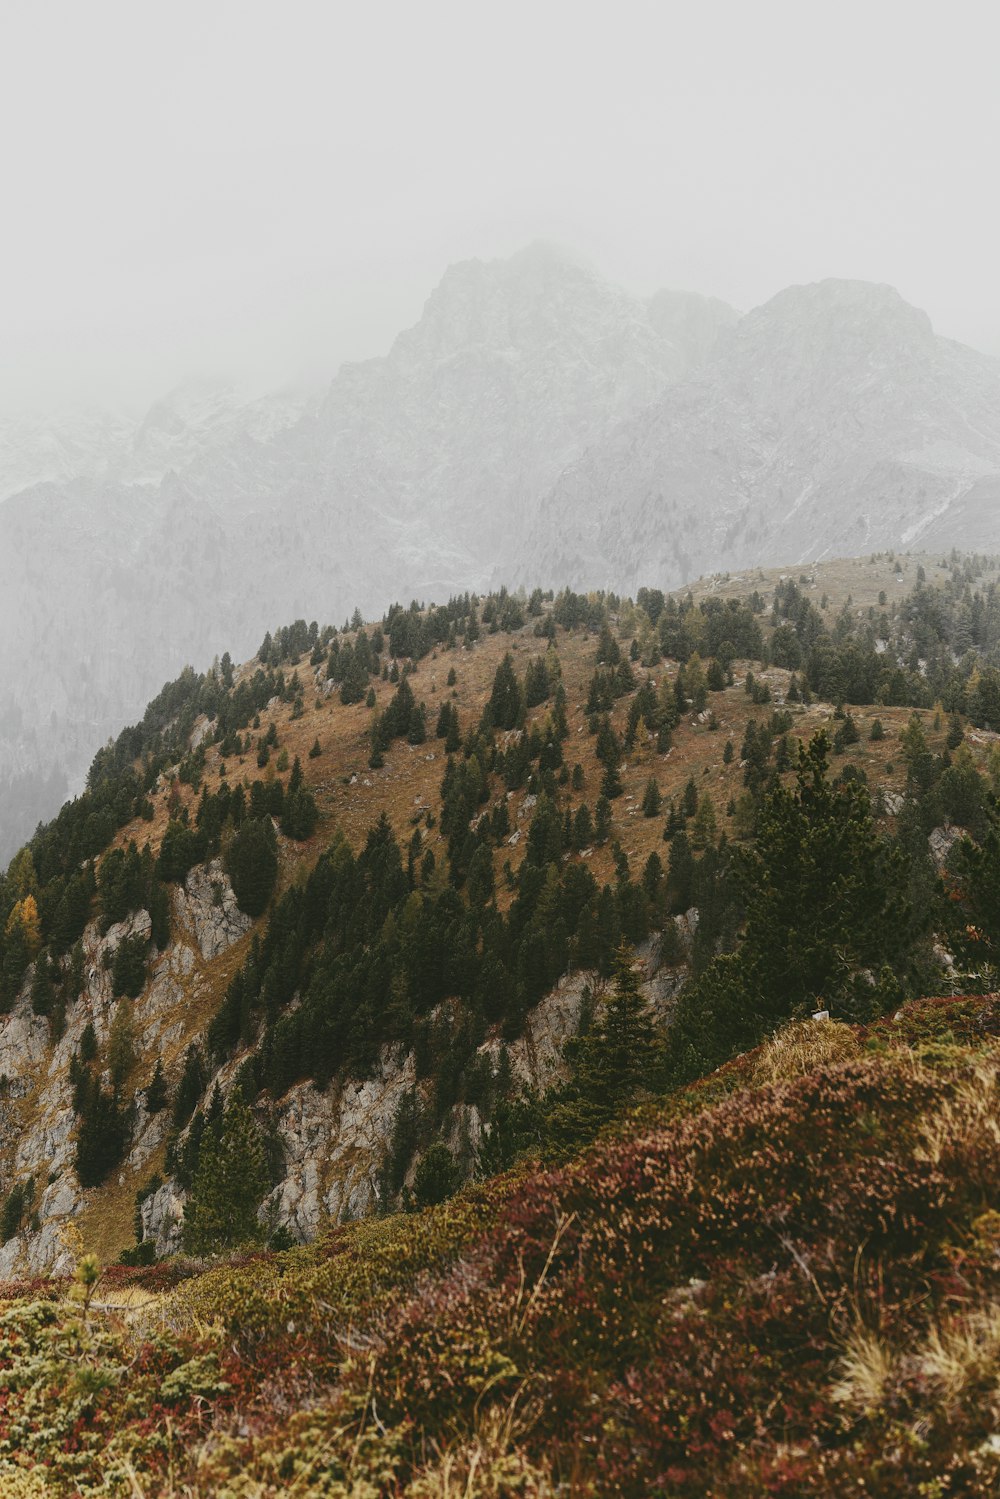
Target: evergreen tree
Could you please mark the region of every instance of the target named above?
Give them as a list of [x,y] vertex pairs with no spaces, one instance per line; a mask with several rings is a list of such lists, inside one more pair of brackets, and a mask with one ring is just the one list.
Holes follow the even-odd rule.
[[663,1050],[642,995],[630,948],[621,943],[613,955],[613,990],[601,1012],[587,1029],[566,1047],[572,1071],[569,1085],[559,1093],[548,1118],[546,1132],[553,1143],[564,1148],[574,1147],[594,1136],[601,1127],[643,1092],[658,1089],[663,1079]]
[[414,1199],[417,1205],[423,1207],[435,1205],[444,1201],[456,1191],[460,1181],[459,1172],[451,1152],[443,1142],[437,1141],[432,1144],[420,1159],[414,1177]]
[[623,794],[623,784],[617,766],[609,764],[603,773],[601,785],[601,796],[609,802]]
[[509,730],[522,725],[524,718],[524,702],[522,690],[514,669],[512,656],[507,652],[496,672],[489,702],[489,711],[493,727],[502,730]]
[[123,938],[116,948],[112,968],[112,991],[115,997],[126,996],[134,999],[142,992],[146,978],[147,939],[139,932],[131,936]]
[[75,1163],[77,1175],[81,1185],[86,1188],[99,1185],[110,1171],[121,1162],[127,1148],[129,1136],[129,1119],[115,1090],[104,1090],[95,1078],[88,1090],[77,1137]]
[[268,817],[246,819],[232,841],[227,856],[226,865],[239,906],[247,914],[253,917],[261,915],[266,908],[274,889],[278,870],[277,846],[273,825]]
[[595,809],[595,826],[594,833],[595,841],[599,844],[604,844],[610,835],[612,823],[612,813],[610,803],[606,797],[602,795],[598,797]]
[[166,1106],[168,1100],[166,1080],[162,1065],[162,1061],[158,1058],[152,1079],[146,1093],[146,1110],[149,1115],[154,1115],[162,1111]]
[[705,792],[700,799],[692,828],[691,841],[694,848],[701,851],[709,847],[715,838],[716,830],[716,821],[714,805],[709,794]]
[[671,1033],[672,1066],[676,1076],[698,1075],[739,1049],[747,1049],[786,1018],[822,1006],[849,1018],[867,1018],[886,1002],[899,1002],[899,980],[888,981],[911,937],[902,854],[879,837],[866,789],[857,781],[830,783],[827,761],[829,742],[822,732],[800,750],[795,787],[776,785],[760,805],[754,847],[739,852],[739,882],[746,918],[742,941],[736,952],[714,959],[702,975],[683,991]]
[[221,1121],[209,1125],[204,1133],[185,1215],[183,1244],[186,1251],[195,1254],[210,1254],[259,1240],[262,1236],[257,1210],[268,1187],[265,1151],[261,1137],[249,1108],[238,1096],[233,1096]]

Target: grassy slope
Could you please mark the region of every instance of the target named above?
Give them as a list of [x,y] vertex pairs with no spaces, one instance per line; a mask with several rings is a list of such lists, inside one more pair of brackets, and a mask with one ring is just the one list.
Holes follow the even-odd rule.
[[[805,1023],[664,1104],[649,1104],[578,1160],[489,1182],[425,1214],[346,1226],[310,1248],[221,1266],[163,1288],[193,1266],[109,1275],[86,1327],[46,1287],[7,1289],[16,1299],[0,1317],[0,1478],[3,1493],[244,1496],[353,1494],[796,1495],[987,1494],[1000,1479],[1000,1096],[1000,1002],[978,999],[921,1002],[868,1031]],[[14,1464],[47,1463],[43,1487],[14,1488]],[[150,1299],[116,1311],[126,1279]]]

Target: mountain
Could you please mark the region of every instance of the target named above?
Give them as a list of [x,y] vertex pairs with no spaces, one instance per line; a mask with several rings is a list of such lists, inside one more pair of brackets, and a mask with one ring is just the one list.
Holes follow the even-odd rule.
[[10,495],[37,484],[67,482],[86,474],[104,473],[127,446],[132,424],[124,416],[109,411],[83,410],[52,415],[30,414],[0,416],[0,502]]
[[904,302],[891,288],[859,282],[827,281],[784,291],[728,329],[697,376],[674,387],[568,468],[539,506],[520,577],[564,577],[578,587],[610,583],[630,589],[650,579],[671,587],[704,573],[757,563],[798,562],[888,548],[996,548],[1000,532],[1000,362],[934,334],[926,316]]
[[1000,736],[1000,587],[984,559],[885,555],[712,581],[684,598],[497,594],[387,612],[371,625],[278,627],[250,662],[182,673],[97,757],[88,791],[37,832],[0,881],[0,1346],[4,1369],[0,1489],[14,1496],[241,1495],[413,1494],[616,1493],[908,1494],[947,1475],[956,1495],[996,1489],[997,1266],[1000,815],[992,795]]
[[94,745],[141,709],[152,692],[186,663],[228,650],[248,656],[274,617],[328,617],[381,606],[387,593],[409,599],[485,586],[495,569],[519,559],[532,508],[570,462],[694,368],[735,314],[721,302],[667,293],[647,303],[623,293],[563,252],[537,244],[503,262],[469,261],[448,270],[415,327],[400,335],[386,357],[344,366],[319,400],[282,393],[250,402],[228,387],[191,381],[155,404],[132,430],[79,450],[79,467],[9,467],[35,481],[0,504],[0,630],[6,643],[0,698],[8,738],[0,743],[0,864],[52,803],[43,804],[50,774],[78,788]]
[[149,694],[188,661],[253,651],[273,618],[332,618],[382,607],[385,598],[442,597],[509,581],[595,587],[679,586],[705,572],[890,549],[990,549],[1000,541],[1000,362],[935,335],[926,317],[887,287],[838,280],[788,289],[742,318],[719,301],[666,291],[644,300],[626,294],[563,251],[536,244],[508,259],[451,266],[418,319],[381,358],[345,365],[320,396],[283,392],[252,400],[230,387],[191,381],[158,402],[125,433],[112,421],[67,430],[51,463],[42,440],[9,456],[6,483],[30,472],[37,481],[0,502],[0,629],[7,644],[0,687],[0,861],[51,806],[50,785],[80,786],[92,745],[141,710]]

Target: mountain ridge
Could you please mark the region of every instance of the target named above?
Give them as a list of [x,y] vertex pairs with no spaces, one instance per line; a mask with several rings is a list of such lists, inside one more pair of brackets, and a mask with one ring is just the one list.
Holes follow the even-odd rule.
[[[121,450],[85,476],[50,480],[0,502],[0,627],[9,643],[0,698],[16,707],[20,738],[0,753],[0,780],[21,777],[0,810],[0,850],[10,851],[49,806],[22,777],[35,772],[78,787],[87,762],[73,719],[103,738],[187,661],[228,649],[246,655],[274,617],[327,617],[380,607],[386,594],[423,598],[514,582],[600,587],[673,586],[719,568],[913,546],[988,550],[1000,540],[1000,363],[932,334],[927,319],[888,288],[835,280],[787,290],[744,316],[710,299],[668,292],[633,298],[559,250],[535,246],[507,260],[463,262],[447,271],[415,324],[381,358],[345,365],[317,398],[285,392],[259,402],[198,382],[156,404]],[[76,540],[73,559],[57,558],[67,524]],[[96,657],[113,644],[114,670]]]

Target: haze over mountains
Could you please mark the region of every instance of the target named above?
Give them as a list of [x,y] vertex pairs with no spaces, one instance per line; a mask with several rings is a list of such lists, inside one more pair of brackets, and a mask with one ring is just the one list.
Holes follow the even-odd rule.
[[499,581],[632,589],[644,582],[670,588],[706,570],[900,547],[1000,547],[1000,362],[934,335],[927,318],[885,287],[836,280],[788,290],[742,318],[723,303],[677,292],[631,297],[560,251],[535,245],[508,260],[451,266],[414,327],[399,335],[386,357],[343,366],[326,391],[308,398],[286,392],[254,401],[201,382],[176,390],[136,424],[104,412],[49,422],[0,421],[0,622],[5,644],[0,690],[0,864],[68,788],[75,790],[98,744],[141,711],[150,695],[188,660],[204,667],[216,653],[251,654],[267,627],[297,617],[340,620],[354,608],[381,613],[390,598],[433,598]]

